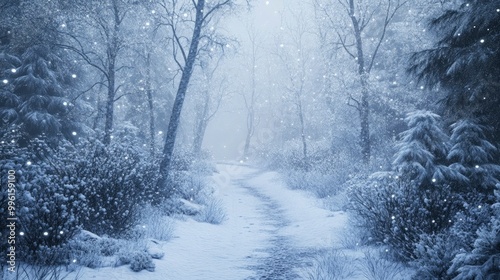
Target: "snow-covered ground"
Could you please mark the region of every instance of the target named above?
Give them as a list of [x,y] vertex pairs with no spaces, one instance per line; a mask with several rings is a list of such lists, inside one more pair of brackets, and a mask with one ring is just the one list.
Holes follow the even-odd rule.
[[219,225],[198,222],[190,218],[184,221],[177,221],[173,239],[160,245],[155,249],[164,251],[165,255],[161,260],[154,260],[156,267],[155,272],[142,271],[138,273],[132,272],[128,266],[124,266],[116,268],[84,269],[80,272],[82,279],[122,280],[135,279],[258,279],[290,279],[301,278],[301,271],[306,267],[311,265],[311,258],[318,252],[334,247],[340,248],[347,221],[347,214],[341,211],[333,212],[321,208],[319,202],[308,193],[287,189],[276,172],[263,172],[248,166],[227,163],[217,165],[218,171],[213,177],[217,189],[215,194],[222,202],[227,214],[227,219]]

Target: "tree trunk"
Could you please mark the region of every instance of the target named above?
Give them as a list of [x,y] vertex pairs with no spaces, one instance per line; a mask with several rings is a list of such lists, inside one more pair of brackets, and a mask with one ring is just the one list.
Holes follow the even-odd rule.
[[146,61],[146,90],[148,102],[149,116],[149,122],[150,144],[150,154],[153,159],[155,155],[155,124],[154,111],[153,94],[151,86],[151,56],[149,51],[148,50]]
[[301,128],[301,136],[303,155],[304,168],[306,172],[307,171],[309,170],[309,164],[307,152],[307,145],[305,131],[305,123],[303,114],[302,105],[301,101],[299,96],[297,106]]
[[158,182],[160,189],[166,189],[166,183],[168,182],[168,178],[173,152],[183,104],[193,70],[193,67],[196,60],[203,21],[203,11],[205,4],[205,0],[199,0],[196,6],[196,17],[195,24],[188,54],[179,84],[170,119],[163,151],[163,158],[160,164],[160,177]]
[[246,103],[247,111],[247,132],[245,140],[245,144],[243,153],[243,157],[246,161],[249,155],[250,145],[251,139],[254,133],[255,129],[255,110],[256,88],[256,67],[255,69],[257,57],[256,40],[255,35],[251,35],[252,51],[251,64],[252,62],[251,69],[251,93],[250,100]]
[[205,98],[204,103],[203,110],[199,111],[197,123],[196,125],[195,136],[193,143],[193,152],[194,156],[199,156],[201,152],[204,137],[205,133],[208,123],[208,115],[209,111],[210,99],[209,92],[205,92]]
[[102,102],[101,98],[103,85],[104,81],[101,81],[97,94],[96,106],[97,110],[96,117],[95,117],[92,129],[95,131],[96,130],[100,127],[101,123],[102,115],[103,111],[102,106]]
[[362,92],[361,102],[360,107],[360,120],[361,130],[360,134],[361,146],[362,157],[364,164],[368,164],[370,160],[371,152],[370,128],[369,125],[369,105],[368,98],[369,96],[366,79],[366,76],[361,76]]
[[251,139],[253,135],[254,131],[254,114],[253,107],[251,104],[252,108],[250,108],[247,117],[247,132],[245,140],[245,144],[244,148],[243,157],[245,159],[247,159],[249,155],[250,145]]
[[368,85],[368,74],[365,67],[365,63],[363,49],[360,26],[355,14],[354,0],[349,0],[349,8],[350,10],[349,15],[353,24],[357,53],[358,73],[361,85],[361,101],[358,109],[360,116],[360,124],[361,128],[360,135],[360,143],[363,162],[367,164],[370,162],[371,150],[369,122],[369,103],[368,96],[369,98]]
[[103,143],[106,145],[110,144],[111,140],[111,135],[113,127],[114,106],[115,92],[115,65],[114,60],[109,61],[108,68],[108,90],[106,103],[105,124],[104,136]]
[[116,60],[119,50],[119,40],[118,35],[119,31],[120,19],[118,4],[115,0],[112,1],[113,9],[113,13],[114,17],[113,28],[111,36],[111,42],[108,42],[107,48],[108,70],[107,68],[108,88],[108,93],[107,97],[106,106],[104,138],[103,142],[105,145],[109,145],[111,141],[111,134],[113,129],[114,115],[115,90],[116,66]]

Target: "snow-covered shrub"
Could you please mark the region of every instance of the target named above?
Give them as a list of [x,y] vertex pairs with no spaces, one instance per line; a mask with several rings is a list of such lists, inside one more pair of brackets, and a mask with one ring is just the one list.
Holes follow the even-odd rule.
[[416,246],[415,255],[416,253],[416,258],[413,264],[417,269],[417,271],[413,278],[414,280],[451,279],[454,277],[447,273],[453,259],[457,253],[463,250],[463,246],[468,246],[462,242],[454,232],[451,230],[436,234],[424,234],[420,236],[420,240]]
[[322,252],[316,256],[314,258],[312,266],[306,269],[304,278],[311,280],[335,280],[348,279],[354,276],[355,272],[347,255],[339,250],[331,249],[325,252]]
[[22,147],[17,144],[19,139],[12,135],[14,142],[8,145],[3,145],[0,160],[1,169],[6,175],[10,169],[15,172],[16,207],[15,212],[18,218],[16,229],[18,236],[16,243],[20,259],[32,263],[45,264],[49,265],[55,263],[45,263],[52,261],[63,264],[67,259],[60,255],[66,253],[65,245],[79,229],[79,217],[78,213],[85,205],[85,197],[77,195],[81,192],[78,178],[73,177],[66,164],[72,161],[60,159],[71,153],[71,145],[67,145],[63,142],[60,147],[56,149],[49,146],[43,137],[31,139],[26,147]]
[[155,271],[155,265],[152,260],[152,258],[148,252],[144,251],[138,251],[133,253],[133,254],[130,258],[130,267],[134,272],[138,272],[142,270],[147,270],[151,272]]
[[391,173],[387,173],[382,176],[373,176],[370,180],[358,182],[349,189],[349,209],[353,211],[354,217],[369,234],[368,238],[370,242],[388,245],[394,255],[397,259],[406,261],[415,259],[414,249],[420,238],[420,234],[427,233],[437,233],[451,226],[453,217],[460,207],[456,200],[456,195],[452,194],[448,186],[438,186],[434,189],[421,191],[410,182],[405,181]]
[[320,198],[323,198],[331,196],[335,194],[339,191],[341,183],[334,178],[331,174],[326,174],[314,169],[308,171],[304,171],[300,170],[287,172],[283,171],[281,172],[285,173],[284,178],[286,183],[289,188],[294,189],[298,189],[310,191]]
[[83,183],[83,193],[87,202],[87,208],[81,210],[83,228],[99,235],[106,234],[113,237],[124,235],[137,224],[141,206],[153,202],[154,198],[160,196],[156,183],[157,173],[155,167],[141,159],[141,155],[132,147],[116,143],[105,146],[97,142],[83,144],[81,150],[85,152],[79,164],[75,168],[78,177]]
[[224,221],[225,221],[227,217],[225,208],[224,208],[222,200],[212,198],[207,201],[206,201],[204,206],[199,214],[198,213],[197,220],[199,221],[208,223],[213,224],[220,224]]
[[292,189],[300,189],[310,191],[320,198],[325,198],[335,195],[342,190],[345,182],[349,179],[349,175],[358,169],[348,153],[340,151],[333,153],[329,144],[325,141],[311,141],[309,144],[307,164],[307,168],[305,168],[301,145],[298,141],[290,141],[285,144],[284,149],[270,153],[269,157],[276,157],[273,161],[279,164],[270,167],[276,169],[284,175],[283,177],[288,187]]
[[163,214],[162,210],[152,206],[148,205],[144,208],[141,219],[142,223],[141,227],[145,228],[145,237],[163,241],[167,241],[172,238],[174,227],[174,221],[169,217]]
[[404,279],[403,275],[404,271],[403,266],[399,263],[395,262],[385,259],[378,253],[369,250],[364,252],[364,256],[361,260],[362,267],[361,271],[362,275],[366,277],[366,279],[381,280]]
[[344,249],[356,250],[359,249],[362,244],[361,241],[361,235],[359,231],[359,228],[353,225],[354,224],[349,224],[349,226],[345,228],[343,232],[342,233],[338,235],[338,240],[342,246],[343,250]]
[[97,244],[100,249],[101,254],[104,256],[112,256],[116,254],[119,250],[120,246],[119,242],[116,239],[104,237],[100,239],[99,239],[97,243]]
[[412,262],[417,269],[417,273],[414,279],[453,279],[456,275],[456,273],[449,274],[448,271],[456,254],[471,251],[473,247],[474,241],[477,237],[476,231],[481,227],[488,223],[492,215],[491,207],[487,205],[478,203],[470,205],[464,202],[465,206],[453,218],[453,225],[449,228],[437,234],[422,234],[415,250],[416,259]]
[[[6,276],[5,280],[6,279],[12,279],[35,280],[46,279],[50,280],[65,279],[70,279],[69,275],[79,268],[71,268],[59,265],[37,265],[25,263],[19,263],[17,268],[16,275],[12,278]],[[77,272],[74,278],[72,278],[76,280],[81,279]]]
[[368,229],[374,241],[387,244],[398,259],[405,261],[416,259],[415,246],[420,240],[420,234],[437,234],[449,228],[453,223],[453,217],[462,208],[461,197],[454,193],[449,183],[457,175],[446,164],[446,157],[449,149],[448,138],[439,125],[439,116],[427,111],[418,111],[411,113],[405,119],[409,128],[400,135],[401,139],[396,146],[398,150],[395,155],[394,166],[395,172],[381,172],[373,174],[368,180],[362,181],[354,185],[350,192],[351,206],[357,217],[361,219],[362,225]]
[[69,262],[80,266],[92,268],[97,268],[101,267],[103,262],[101,253],[101,249],[98,244],[98,240],[92,239],[85,239],[77,238],[70,241],[68,245],[70,254]]
[[173,187],[172,186],[172,191],[171,198],[181,198],[190,201],[194,200],[205,192],[207,186],[206,182],[206,178],[201,175],[187,171],[172,171],[170,177],[170,183]]
[[480,228],[477,233],[478,237],[475,241],[473,250],[466,253],[461,253],[456,256],[448,272],[450,275],[455,273],[459,274],[453,279],[459,280],[478,279],[500,279],[500,185],[497,185],[497,191],[495,191],[496,198],[496,202],[493,206],[494,213],[491,218],[490,223]]
[[195,201],[198,197],[206,195],[207,187],[207,176],[211,175],[216,169],[214,165],[209,162],[208,158],[195,157],[191,152],[181,150],[175,153],[172,162],[171,167],[165,189],[161,190],[163,196],[166,200],[162,200],[161,204],[169,214],[179,213],[188,214],[178,210],[177,206],[182,207],[182,205],[176,200],[181,199],[189,201]]

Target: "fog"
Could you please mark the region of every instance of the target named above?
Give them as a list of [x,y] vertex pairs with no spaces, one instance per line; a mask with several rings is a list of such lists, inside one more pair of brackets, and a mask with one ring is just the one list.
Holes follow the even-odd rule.
[[[241,94],[243,94],[241,85],[246,85],[250,84],[249,61],[248,55],[251,48],[249,41],[248,33],[253,29],[262,39],[263,43],[260,50],[261,60],[257,66],[258,69],[264,71],[265,58],[271,56],[270,51],[271,45],[270,45],[273,35],[280,31],[282,15],[284,11],[284,1],[255,1],[252,8],[248,11],[241,11],[236,15],[231,15],[223,21],[224,28],[231,37],[236,38],[239,44],[236,54],[231,55],[230,61],[225,61],[221,68],[225,71],[231,71],[232,89],[233,93],[230,99],[223,102],[220,111],[209,125],[204,143],[204,148],[210,150],[215,159],[225,160],[230,159],[234,159],[239,160],[243,158],[243,151],[245,143],[246,123],[246,110]],[[262,122],[267,122],[272,121],[270,118],[263,115]],[[294,1],[288,0],[287,5],[293,4]],[[266,91],[262,87],[261,91]],[[270,94],[267,90],[266,94]]]

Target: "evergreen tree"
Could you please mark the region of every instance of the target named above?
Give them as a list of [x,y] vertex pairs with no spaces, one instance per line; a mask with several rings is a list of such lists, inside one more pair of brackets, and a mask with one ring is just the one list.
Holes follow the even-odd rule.
[[11,81],[13,76],[17,71],[17,68],[21,65],[21,61],[17,57],[4,53],[0,53],[0,109],[1,127],[3,127],[7,124],[13,122],[17,117],[17,112],[15,109],[19,105],[21,101],[19,97],[12,92],[12,84],[8,81]]
[[[20,65],[16,65],[12,68],[4,70],[4,72],[10,72],[10,76],[3,79],[3,85],[11,84],[9,87],[5,86],[0,94],[0,97],[3,105],[0,109],[0,114],[3,120],[2,126],[2,130],[8,129],[11,124],[16,123],[21,124],[28,134],[33,137],[44,133],[49,136],[55,136],[61,133],[70,139],[74,138],[78,124],[71,118],[70,109],[72,103],[65,96],[64,86],[65,75],[62,61],[48,46],[42,45],[36,45],[27,49],[22,56],[20,61]],[[17,61],[12,58],[11,61]]]
[[432,112],[426,111],[417,111],[408,114],[405,120],[409,128],[400,135],[401,139],[397,146],[398,151],[395,156],[393,164],[396,170],[406,179],[413,182],[418,186],[426,188],[436,183],[442,184],[449,176],[449,170],[446,165],[446,157],[449,147],[448,142],[448,137],[443,131],[439,125],[440,117]]
[[450,140],[452,146],[448,155],[448,159],[451,163],[450,168],[454,169],[460,174],[458,184],[461,188],[461,192],[472,193],[478,192],[492,195],[496,184],[499,183],[500,166],[494,163],[494,159],[497,154],[497,148],[487,140],[485,129],[482,125],[478,124],[476,120],[472,119],[463,119],[452,125],[452,134]]
[[446,11],[441,15],[430,22],[431,29],[438,38],[434,48],[415,53],[411,58],[409,71],[420,80],[425,82],[430,86],[445,89],[447,93],[443,103],[447,114],[455,119],[471,116],[476,117],[485,117],[486,122],[493,126],[494,142],[500,143],[500,98],[498,94],[500,87],[498,80],[500,73],[500,0],[461,0],[462,4],[455,9]]
[[478,230],[478,236],[474,244],[474,249],[469,253],[458,254],[455,258],[452,266],[449,270],[449,274],[459,272],[458,276],[454,278],[455,280],[480,279],[491,280],[500,278],[500,185],[497,185],[497,191],[495,192],[496,202],[493,206],[494,213],[489,224]]

